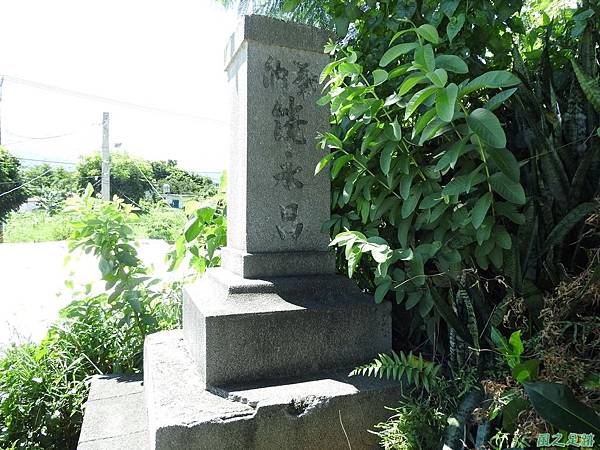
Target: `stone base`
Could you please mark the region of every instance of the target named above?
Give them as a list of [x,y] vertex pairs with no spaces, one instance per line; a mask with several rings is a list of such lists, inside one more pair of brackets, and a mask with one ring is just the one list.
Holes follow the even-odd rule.
[[243,384],[257,380],[293,377],[360,365],[376,356],[391,349],[391,319],[389,303],[376,305],[371,297],[361,292],[353,281],[339,275],[320,275],[273,278],[269,280],[250,280],[242,278],[223,268],[209,269],[201,280],[185,288],[183,322],[185,338],[203,381],[212,386]]
[[147,408],[151,450],[217,450],[221,449],[304,450],[366,449],[377,448],[377,437],[368,432],[375,424],[388,418],[391,414],[384,406],[395,406],[400,400],[400,387],[398,383],[377,379],[359,377],[347,378],[348,370],[322,375],[317,378],[302,378],[282,380],[268,384],[206,389],[189,352],[183,341],[183,334],[178,330],[158,333],[148,337],[145,344],[144,365],[145,400]]

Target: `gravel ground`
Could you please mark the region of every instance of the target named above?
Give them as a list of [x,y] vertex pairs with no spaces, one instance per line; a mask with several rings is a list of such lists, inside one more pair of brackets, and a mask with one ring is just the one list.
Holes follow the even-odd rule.
[[[0,347],[13,343],[20,343],[30,340],[38,343],[44,336],[47,329],[57,317],[60,309],[69,302],[69,292],[64,283],[72,272],[75,284],[93,282],[98,290],[103,286],[98,282],[100,275],[95,258],[84,254],[74,259],[65,267],[65,258],[68,253],[67,242],[59,242],[0,244]],[[173,278],[166,274],[166,266],[164,259],[169,247],[164,241],[154,240],[141,241],[138,247],[140,257],[145,264],[154,267],[154,274],[162,278]]]

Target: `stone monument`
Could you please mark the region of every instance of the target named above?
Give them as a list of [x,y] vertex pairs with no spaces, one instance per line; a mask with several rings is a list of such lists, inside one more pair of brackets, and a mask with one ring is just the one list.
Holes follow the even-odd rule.
[[314,28],[254,15],[244,17],[226,48],[225,65],[231,93],[232,129],[228,194],[228,246],[222,251],[222,267],[208,270],[201,280],[184,290],[183,331],[161,332],[147,338],[144,353],[144,395],[147,411],[149,443],[151,450],[218,449],[351,449],[377,448],[376,437],[366,431],[391,414],[383,406],[394,406],[401,396],[398,383],[361,377],[348,378],[349,370],[391,349],[390,304],[376,305],[371,297],[361,292],[353,281],[335,273],[334,254],[328,250],[329,236],[320,229],[330,215],[330,182],[327,172],[314,177],[314,168],[322,155],[315,148],[315,134],[328,128],[329,111],[315,104],[320,95],[319,75],[329,59],[322,51],[329,35]]

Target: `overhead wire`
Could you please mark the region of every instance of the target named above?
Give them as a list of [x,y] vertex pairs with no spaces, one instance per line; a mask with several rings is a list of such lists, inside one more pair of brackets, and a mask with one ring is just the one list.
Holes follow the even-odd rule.
[[5,192],[0,192],[0,197],[6,196],[7,195],[31,184],[32,182],[42,177],[52,171],[52,169],[48,169],[43,173],[36,177],[16,187]]
[[166,109],[132,102],[98,95],[75,90],[30,80],[10,75],[2,75],[6,79],[16,83],[32,87],[62,94],[99,101],[105,103],[109,103],[131,108],[174,116],[185,117],[190,119],[208,121],[223,124],[227,123],[224,120],[188,113],[170,110]]

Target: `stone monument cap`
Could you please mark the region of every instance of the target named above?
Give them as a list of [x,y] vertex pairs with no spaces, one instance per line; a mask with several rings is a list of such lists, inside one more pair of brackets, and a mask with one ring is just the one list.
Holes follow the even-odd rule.
[[226,45],[224,59],[226,70],[243,42],[247,40],[257,41],[267,45],[272,45],[314,52],[323,53],[324,46],[333,35],[329,31],[317,29],[306,25],[272,18],[266,16],[253,14],[243,16],[240,20],[236,29],[229,39]]

